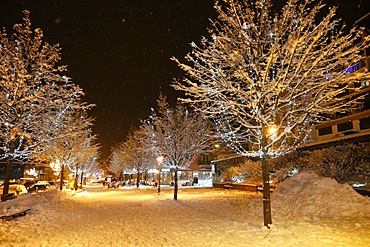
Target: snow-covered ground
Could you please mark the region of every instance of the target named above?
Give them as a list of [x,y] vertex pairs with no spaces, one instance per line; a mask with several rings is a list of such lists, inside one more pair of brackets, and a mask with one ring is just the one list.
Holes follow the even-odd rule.
[[311,173],[302,172],[282,182],[272,195],[272,206],[273,224],[269,230],[263,226],[261,194],[240,191],[208,188],[180,188],[177,201],[173,200],[173,189],[163,187],[159,196],[154,188],[138,188],[109,190],[98,187],[88,187],[84,191],[73,194],[69,191],[63,192],[55,190],[35,195],[24,195],[16,199],[0,203],[0,215],[6,214],[27,208],[31,209],[26,216],[22,216],[10,221],[0,221],[0,246],[150,246],[370,246],[370,198],[357,194],[349,185],[341,185],[328,178],[323,178]]

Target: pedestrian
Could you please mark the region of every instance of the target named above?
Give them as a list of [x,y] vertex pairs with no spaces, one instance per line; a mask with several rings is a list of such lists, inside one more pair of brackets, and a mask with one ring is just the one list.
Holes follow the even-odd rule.
[[74,186],[75,182],[73,179],[69,184],[69,186],[71,190],[75,189]]

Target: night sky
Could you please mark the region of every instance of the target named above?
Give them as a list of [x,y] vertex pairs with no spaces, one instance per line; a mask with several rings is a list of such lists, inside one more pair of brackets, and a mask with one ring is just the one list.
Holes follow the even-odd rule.
[[[62,64],[68,65],[68,76],[72,77],[74,82],[82,87],[86,94],[85,101],[96,104],[89,114],[96,118],[94,132],[98,136],[98,141],[102,146],[102,160],[108,158],[110,147],[117,143],[123,141],[131,125],[138,126],[139,120],[147,118],[151,107],[156,107],[156,100],[160,91],[167,95],[173,106],[177,97],[182,96],[181,92],[177,92],[169,86],[174,78],[181,78],[184,74],[170,58],[174,56],[181,59],[190,51],[190,42],[194,41],[198,43],[202,36],[207,36],[208,18],[216,18],[213,8],[213,0],[87,0],[83,1],[73,0],[26,0],[22,1],[14,0],[0,0],[0,27],[6,27],[9,35],[14,24],[22,22],[22,10],[26,9],[31,11],[31,21],[34,28],[39,27],[44,31],[44,41],[54,44],[59,43],[62,48]],[[330,6],[334,4],[339,6],[337,18],[343,18],[350,27],[358,19],[370,11],[370,0],[322,0]]]

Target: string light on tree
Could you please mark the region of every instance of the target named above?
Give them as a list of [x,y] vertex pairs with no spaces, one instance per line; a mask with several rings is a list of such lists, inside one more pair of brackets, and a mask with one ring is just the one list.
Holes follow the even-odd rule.
[[[237,0],[231,1],[225,0],[220,3],[216,3],[215,8],[218,13],[218,19],[211,22],[209,38],[201,41],[201,45],[193,45],[191,53],[186,55],[186,64],[173,57],[173,60],[188,74],[183,80],[174,82],[174,88],[185,92],[186,97],[181,101],[191,104],[196,110],[204,113],[213,122],[221,138],[234,150],[243,155],[253,155],[262,158],[264,188],[263,193],[264,223],[267,227],[272,222],[271,218],[268,157],[292,151],[307,138],[314,124],[327,120],[325,115],[340,112],[349,112],[361,106],[357,97],[345,102],[336,101],[336,97],[347,90],[352,82],[369,79],[370,75],[367,71],[348,74],[348,66],[364,59],[362,52],[370,43],[370,37],[365,37],[360,43],[361,30],[354,28],[348,34],[344,33],[339,21],[335,17],[337,7],[329,7],[323,19],[320,12],[326,7],[317,1],[289,0],[278,14],[271,10],[272,0],[263,0],[247,1]],[[260,148],[257,152],[244,149],[246,142]],[[271,123],[278,127],[275,137],[268,133]]]

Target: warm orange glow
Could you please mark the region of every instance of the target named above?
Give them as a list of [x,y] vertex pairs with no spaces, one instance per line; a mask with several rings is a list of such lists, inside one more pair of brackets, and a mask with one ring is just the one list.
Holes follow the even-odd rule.
[[277,134],[278,128],[277,126],[273,125],[272,125],[268,127],[267,131],[268,137],[273,138],[275,138]]
[[161,164],[163,160],[163,156],[160,156],[156,158],[159,165],[161,165]]

